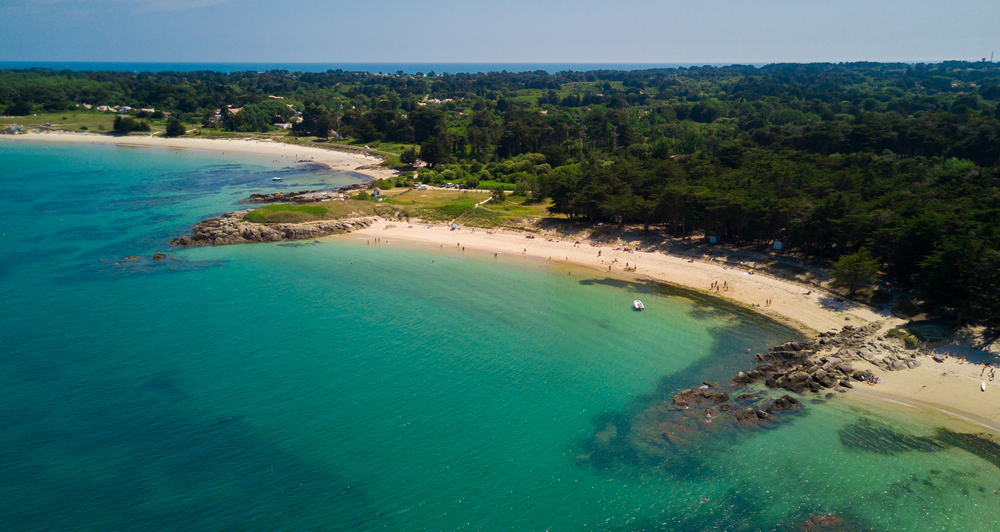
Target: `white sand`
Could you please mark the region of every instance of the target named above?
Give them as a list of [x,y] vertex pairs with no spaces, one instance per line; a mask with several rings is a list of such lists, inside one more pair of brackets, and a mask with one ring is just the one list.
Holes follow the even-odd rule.
[[[963,362],[955,358],[949,358],[940,363],[928,358],[921,358],[922,366],[913,369],[894,372],[882,372],[872,365],[862,362],[851,363],[858,369],[869,369],[878,374],[881,380],[876,386],[856,384],[856,389],[847,396],[857,396],[855,400],[870,401],[893,404],[903,408],[907,405],[938,414],[949,416],[990,428],[1000,434],[1000,374],[993,380],[989,379],[990,368]],[[983,381],[987,382],[985,392],[980,389]]]
[[288,158],[298,160],[305,160],[326,166],[332,169],[355,172],[375,179],[393,177],[397,172],[382,168],[358,168],[380,164],[380,160],[363,154],[315,147],[298,146],[274,141],[258,140],[214,139],[180,137],[172,138],[153,136],[113,136],[97,134],[49,132],[47,133],[31,133],[9,137],[13,140],[21,140],[102,144],[113,144],[133,146],[157,146],[187,149],[209,150],[224,153],[250,154]]
[[[610,272],[617,276],[622,275],[639,279],[653,279],[696,290],[748,307],[757,304],[753,309],[808,334],[818,331],[837,330],[848,324],[859,326],[873,321],[892,318],[860,305],[834,302],[834,296],[786,281],[758,274],[749,276],[745,270],[726,268],[716,263],[696,261],[659,252],[636,252],[614,251],[612,246],[592,247],[585,242],[579,246],[574,246],[574,238],[548,237],[562,241],[549,243],[541,233],[534,239],[525,239],[525,233],[507,231],[490,234],[484,229],[463,228],[453,231],[446,225],[413,224],[412,230],[405,222],[379,222],[352,235],[412,241],[455,247],[459,243],[467,248],[502,253],[503,260],[517,259],[524,255],[591,268],[597,271]],[[718,281],[719,285],[728,284],[728,289],[710,289],[712,281]],[[637,268],[636,272],[623,272],[626,265]]]
[[[818,331],[839,330],[846,324],[860,326],[873,321],[885,320],[883,331],[904,322],[899,319],[858,304],[836,302],[833,295],[787,281],[726,267],[715,263],[699,261],[658,252],[635,252],[613,251],[613,246],[593,247],[583,240],[580,246],[574,246],[575,239],[540,234],[534,239],[526,239],[524,233],[507,231],[490,234],[487,230],[464,228],[453,231],[446,225],[410,224],[394,221],[381,221],[366,229],[335,238],[381,238],[383,242],[396,240],[441,245],[451,250],[464,246],[469,252],[474,250],[498,253],[497,261],[523,260],[529,257],[604,272],[614,276],[663,281],[725,299],[766,315],[808,334]],[[858,369],[870,369],[882,379],[877,387],[860,383],[847,396],[858,402],[874,402],[886,407],[919,410],[921,417],[945,418],[958,423],[972,423],[972,427],[1000,429],[1000,375],[995,383],[979,376],[980,366],[961,364],[953,358],[940,365],[925,357],[923,366],[910,370],[885,372],[862,361],[851,363]],[[714,281],[728,285],[729,290],[710,288]],[[637,267],[637,272],[623,272],[626,264]],[[987,392],[980,392],[981,380],[987,380]]]
[[[887,326],[893,326],[903,321],[860,305],[836,302],[834,296],[787,281],[761,275],[748,275],[745,271],[657,252],[634,252],[614,251],[612,246],[592,247],[585,242],[574,247],[574,238],[549,237],[559,241],[546,241],[546,235],[539,234],[536,239],[526,239],[524,233],[502,232],[490,234],[485,230],[463,228],[452,232],[447,225],[413,225],[397,222],[381,222],[351,235],[365,237],[428,243],[453,248],[460,244],[468,249],[500,253],[498,260],[520,260],[528,256],[595,270],[613,275],[662,281],[722,298],[766,315],[808,334],[818,331],[838,330],[846,324],[858,326],[877,320],[888,320]],[[938,364],[928,359],[923,366],[911,370],[884,372],[873,366],[867,367],[881,377],[881,384],[872,387],[862,384],[848,396],[857,401],[873,401],[902,408],[918,408],[925,414],[944,415],[1000,430],[1000,380],[990,381],[987,374],[980,377],[981,366],[960,363],[956,358]],[[265,141],[130,136],[126,137],[73,133],[34,133],[13,137],[17,139],[53,142],[100,143],[197,149],[304,159],[336,169],[360,173],[374,178],[389,177],[394,173],[384,169],[360,169],[356,167],[377,164],[377,159],[358,154]],[[709,288],[716,280],[719,285],[728,284],[728,290]],[[638,267],[636,272],[623,272],[626,264]],[[980,391],[980,382],[987,380],[987,392]],[[859,362],[854,365],[861,370],[867,363]]]

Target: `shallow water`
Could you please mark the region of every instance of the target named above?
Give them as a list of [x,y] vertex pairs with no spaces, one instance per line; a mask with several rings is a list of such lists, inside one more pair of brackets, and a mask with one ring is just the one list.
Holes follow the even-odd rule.
[[[585,444],[610,416],[628,416],[651,400],[652,393],[725,378],[751,364],[751,353],[794,336],[791,332],[753,316],[618,279],[580,276],[542,262],[414,245],[371,245],[348,235],[323,241],[178,250],[166,244],[199,219],[240,207],[234,203],[254,192],[350,184],[355,177],[272,159],[186,151],[0,142],[2,224],[0,290],[7,304],[0,318],[0,486],[0,515],[7,528],[19,530],[588,530],[793,530],[810,515],[832,512],[875,530],[987,530],[998,526],[1000,484],[995,464],[953,446],[928,452],[886,446],[896,433],[931,437],[935,427],[894,414],[853,409],[836,400],[814,405],[775,429],[747,435],[698,462],[702,474],[683,477],[657,467],[623,463],[601,468],[582,458]],[[273,172],[292,164],[279,185],[269,182]],[[642,314],[629,309],[636,296],[647,304]],[[161,262],[148,258],[159,250],[171,255]]]

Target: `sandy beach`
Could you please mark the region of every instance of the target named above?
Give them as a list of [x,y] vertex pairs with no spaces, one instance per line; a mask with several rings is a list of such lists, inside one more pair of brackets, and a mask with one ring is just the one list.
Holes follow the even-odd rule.
[[[577,246],[573,237],[565,238],[539,233],[535,239],[525,238],[524,232],[494,231],[477,228],[463,228],[453,231],[446,225],[410,224],[395,222],[380,222],[352,235],[390,240],[404,240],[455,247],[459,244],[471,249],[500,253],[497,259],[508,260],[531,257],[579,266],[641,280],[656,280],[691,289],[747,307],[809,335],[824,331],[839,330],[846,324],[860,326],[876,320],[896,319],[887,313],[881,314],[862,306],[847,302],[837,302],[833,296],[786,281],[720,265],[657,252],[615,250],[615,246],[594,247],[586,241]],[[714,281],[720,288],[711,288]]]
[[[662,281],[724,299],[765,315],[809,335],[817,332],[839,330],[846,324],[858,326],[881,320],[885,331],[905,321],[854,303],[838,301],[833,295],[787,281],[707,262],[656,252],[615,250],[615,246],[592,247],[587,240],[577,245],[575,239],[539,234],[533,239],[525,238],[525,233],[466,228],[452,230],[446,225],[411,224],[393,221],[380,221],[369,228],[336,238],[379,238],[386,244],[395,240],[437,245],[452,250],[461,248],[496,253],[499,261],[538,259],[605,272],[617,277]],[[927,357],[920,359],[924,364],[916,369],[888,372],[864,362],[854,364],[857,369],[871,369],[882,381],[875,386],[860,384],[846,396],[852,401],[879,403],[883,407],[920,409],[921,415],[944,416],[955,423],[970,423],[977,428],[989,427],[1000,434],[1000,380],[990,382],[987,375],[980,377],[981,366],[961,362],[953,358],[939,364]],[[980,382],[987,380],[987,392],[980,391]]]
[[51,132],[45,133],[29,133],[9,138],[13,140],[20,140],[101,144],[112,144],[134,146],[157,146],[183,149],[210,150],[222,153],[237,153],[279,157],[297,160],[307,160],[311,162],[324,165],[332,169],[352,172],[364,175],[373,179],[386,178],[396,175],[394,171],[382,168],[367,168],[379,164],[381,160],[362,154],[314,147],[300,146],[265,140],[246,140],[176,137],[170,138],[155,136],[114,136],[98,134]]
[[[448,225],[380,221],[369,228],[336,238],[381,238],[384,243],[396,240],[495,253],[500,261],[535,259],[608,273],[615,277],[661,281],[723,299],[774,319],[809,336],[825,331],[838,331],[845,325],[861,326],[876,321],[883,321],[883,330],[902,324],[903,320],[858,304],[839,300],[834,295],[788,281],[725,266],[714,262],[691,259],[653,250],[625,251],[614,245],[591,246],[585,239],[578,246],[574,237],[538,233],[535,239],[526,238],[523,232],[462,228],[452,231]],[[856,369],[870,369],[882,379],[876,387],[860,384],[848,396],[848,401],[879,404],[884,407],[921,410],[923,415],[944,417],[1000,432],[1000,379],[990,380],[988,369],[952,358],[938,364],[926,356],[921,367],[902,371],[887,372],[863,362],[855,362]],[[374,178],[391,177],[393,172],[386,169],[357,168],[377,164],[377,159],[358,154],[265,141],[132,136],[122,137],[76,133],[34,133],[13,137],[20,140],[153,146],[281,157],[297,160],[307,160],[335,169],[359,173]],[[986,380],[986,392],[979,388]]]
[[[945,417],[961,420],[1000,433],[1000,378],[990,379],[990,368],[966,362],[952,357],[938,363],[929,358],[922,359],[923,366],[912,369],[894,372],[879,372],[875,366],[865,363],[854,363],[858,369],[868,369],[879,374],[881,381],[876,387],[860,384],[848,396],[850,401],[872,402],[888,407],[903,409],[919,409],[937,417]],[[980,386],[985,380],[986,388],[983,392]]]

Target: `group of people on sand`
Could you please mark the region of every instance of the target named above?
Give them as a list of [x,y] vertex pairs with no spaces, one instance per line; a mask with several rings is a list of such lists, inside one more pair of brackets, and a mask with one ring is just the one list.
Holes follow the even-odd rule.
[[988,362],[983,362],[983,368],[981,371],[981,376],[983,376],[987,368],[989,368],[990,372],[988,376],[990,381],[993,381],[995,376],[995,369],[996,369],[993,365]]
[[880,377],[872,376],[866,380],[866,383],[872,386],[874,386],[880,383]]
[[718,294],[722,290],[727,292],[729,288],[728,285],[728,280],[721,284],[717,281],[713,281],[709,290],[714,289]]

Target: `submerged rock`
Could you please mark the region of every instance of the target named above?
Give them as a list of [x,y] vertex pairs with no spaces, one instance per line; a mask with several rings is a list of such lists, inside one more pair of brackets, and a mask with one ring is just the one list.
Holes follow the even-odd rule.
[[804,522],[800,529],[807,532],[820,531],[828,531],[843,530],[844,520],[836,515],[830,514],[820,514],[812,517]]

